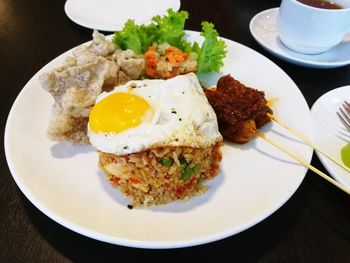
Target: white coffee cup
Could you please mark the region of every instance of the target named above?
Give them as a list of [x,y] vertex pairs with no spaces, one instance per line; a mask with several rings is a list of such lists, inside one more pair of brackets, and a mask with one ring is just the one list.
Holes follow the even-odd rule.
[[336,4],[342,7],[342,9],[327,9],[312,7],[295,0],[282,0],[279,12],[277,25],[279,37],[283,44],[289,48],[295,51],[306,54],[316,54],[321,53],[340,43],[346,34],[350,32],[350,0],[331,0]]

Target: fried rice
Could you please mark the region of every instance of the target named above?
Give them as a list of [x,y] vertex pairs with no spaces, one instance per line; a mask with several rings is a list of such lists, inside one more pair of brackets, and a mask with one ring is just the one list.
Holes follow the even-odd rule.
[[147,150],[141,152],[124,155],[117,155],[109,153],[99,152],[99,164],[111,184],[132,199],[132,207],[146,206],[167,204],[176,200],[187,200],[206,191],[205,181],[214,177],[218,174],[219,164],[222,158],[220,147],[224,144],[220,142],[211,147],[205,148],[179,147],[160,147]]

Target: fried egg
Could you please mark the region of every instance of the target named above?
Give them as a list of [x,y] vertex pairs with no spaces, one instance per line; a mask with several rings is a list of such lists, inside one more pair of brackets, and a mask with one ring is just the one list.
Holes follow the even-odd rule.
[[100,94],[90,113],[88,127],[88,134],[90,142],[97,150],[118,155],[123,155],[142,151],[151,148],[171,146],[186,146],[198,148],[208,147],[222,140],[221,134],[219,133],[217,119],[214,111],[207,99],[196,75],[190,72],[186,75],[181,75],[168,80],[140,80],[130,81],[123,85],[116,87],[113,91]]

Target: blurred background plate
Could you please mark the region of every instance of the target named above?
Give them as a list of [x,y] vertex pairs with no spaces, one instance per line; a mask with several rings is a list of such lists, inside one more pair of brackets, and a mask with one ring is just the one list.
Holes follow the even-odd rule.
[[151,18],[156,15],[165,15],[167,9],[171,8],[175,11],[179,10],[180,6],[180,0],[129,0],[125,1],[119,0],[67,0],[65,4],[65,11],[67,15],[71,20],[80,25],[89,28],[104,31],[110,31],[112,32],[117,31],[123,28],[125,22],[130,18],[135,20],[136,24],[147,24],[151,22]]

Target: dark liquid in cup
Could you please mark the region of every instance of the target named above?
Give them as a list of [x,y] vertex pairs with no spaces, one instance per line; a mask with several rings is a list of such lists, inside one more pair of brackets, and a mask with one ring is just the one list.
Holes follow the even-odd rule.
[[302,3],[313,7],[325,9],[342,9],[343,7],[331,1],[321,0],[296,0]]

